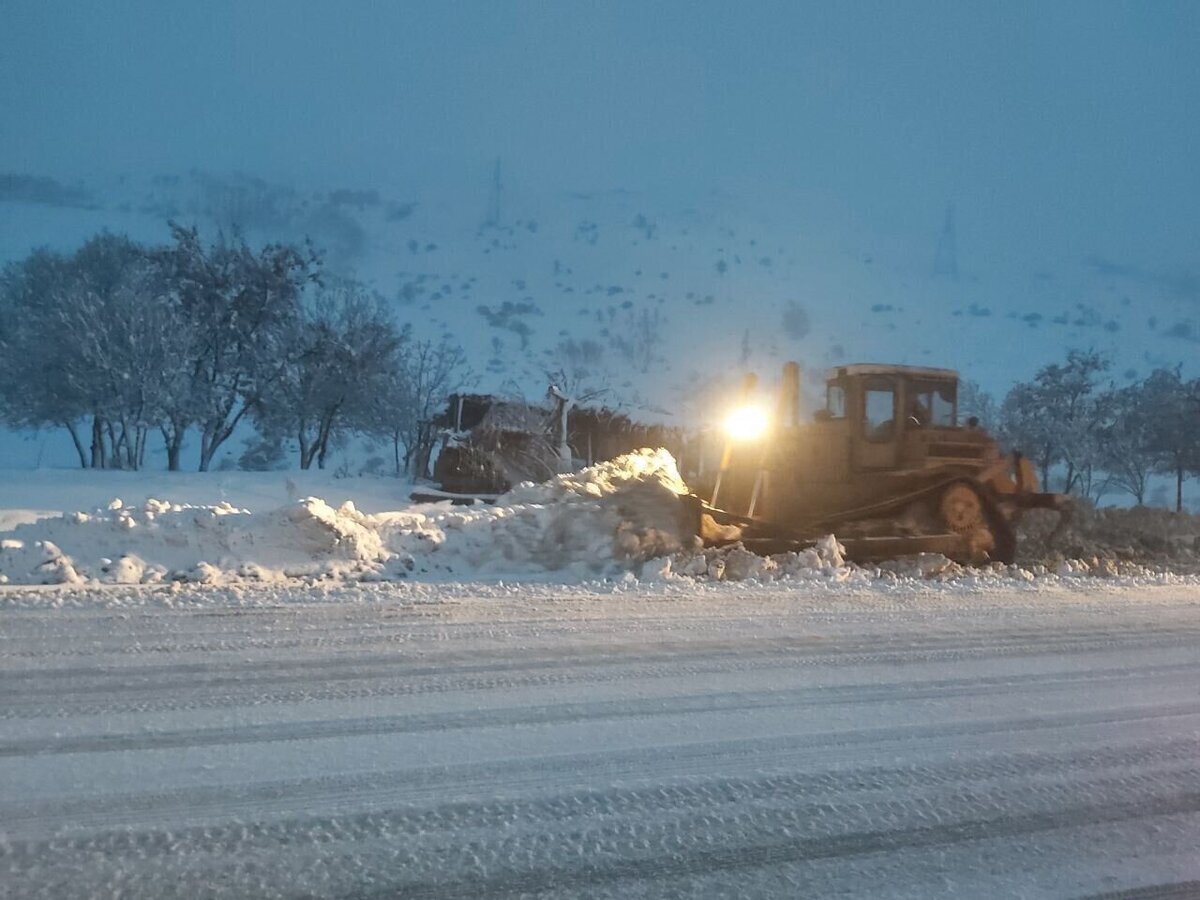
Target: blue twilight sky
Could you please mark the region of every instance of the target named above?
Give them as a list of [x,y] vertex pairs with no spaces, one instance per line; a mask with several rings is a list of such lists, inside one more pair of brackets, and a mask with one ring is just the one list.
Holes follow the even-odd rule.
[[1000,254],[1096,257],[1153,271],[1189,271],[1200,243],[1200,2],[1174,2],[688,2],[315,2],[311,0],[151,0],[95,2],[4,0],[0,5],[0,169],[69,179],[202,168],[345,186],[449,182],[500,154],[516,177],[553,189],[626,187],[684,196],[716,187],[831,203],[878,233],[928,232],[949,201],[972,222],[976,241]]

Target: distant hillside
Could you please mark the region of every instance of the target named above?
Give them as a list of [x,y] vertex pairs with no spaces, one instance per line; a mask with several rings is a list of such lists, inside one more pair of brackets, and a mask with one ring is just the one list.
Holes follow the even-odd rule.
[[541,394],[549,372],[562,371],[578,385],[607,388],[610,403],[693,420],[704,412],[714,388],[746,367],[772,377],[788,358],[802,362],[809,385],[818,385],[823,368],[843,361],[873,360],[950,366],[996,393],[1071,347],[1097,348],[1114,356],[1116,374],[1141,374],[1159,365],[1190,364],[1200,345],[1200,283],[1189,274],[1152,272],[1097,258],[1060,260],[1055,266],[997,263],[958,251],[969,244],[969,210],[930,222],[929,233],[912,239],[865,233],[844,210],[836,216],[778,198],[753,199],[723,190],[685,199],[622,191],[541,192],[505,182],[411,188],[299,189],[255,178],[194,173],[64,187],[29,176],[2,175],[0,198],[0,260],[18,259],[39,244],[68,250],[103,228],[151,241],[165,239],[167,219],[197,223],[203,231],[240,230],[253,240],[312,238],[333,269],[355,272],[393,305],[397,316],[425,336],[452,335],[468,349],[480,390]]

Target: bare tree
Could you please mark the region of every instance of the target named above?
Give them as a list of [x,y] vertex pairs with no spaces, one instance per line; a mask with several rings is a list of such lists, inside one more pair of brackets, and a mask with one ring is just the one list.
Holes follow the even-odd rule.
[[969,418],[975,418],[982,427],[989,431],[994,431],[997,426],[1000,414],[994,397],[977,383],[969,380],[960,382],[958,392],[958,417],[960,422],[964,422]]
[[563,472],[573,470],[574,460],[569,441],[569,419],[571,411],[578,406],[598,400],[610,392],[606,377],[576,360],[566,359],[558,369],[546,373],[548,381],[547,398],[553,407],[550,422],[553,430],[552,441],[558,461],[558,471]]
[[611,330],[611,344],[632,368],[641,373],[648,373],[661,359],[661,349],[666,321],[657,306],[636,311],[628,310],[624,316],[615,320]]
[[396,475],[406,473],[415,478],[426,475],[434,443],[432,419],[445,403],[447,397],[464,382],[466,375],[466,358],[462,348],[446,339],[437,342],[405,340],[399,347],[394,366],[372,380],[372,395],[358,419],[359,430],[388,439],[392,443]]

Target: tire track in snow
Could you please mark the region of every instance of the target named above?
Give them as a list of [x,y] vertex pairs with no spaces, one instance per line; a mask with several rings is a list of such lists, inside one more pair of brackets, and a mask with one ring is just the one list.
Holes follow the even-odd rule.
[[[753,754],[755,769],[782,769],[795,762],[795,753],[780,752],[779,741],[732,742],[664,748],[656,752],[575,754],[564,757],[412,769],[347,776],[285,780],[241,787],[235,792],[223,786],[69,799],[30,807],[9,808],[0,804],[0,820],[5,822],[11,838],[59,821],[71,821],[73,829],[111,829],[114,808],[137,814],[138,828],[146,830],[156,818],[166,827],[185,808],[193,815],[233,816],[246,821],[305,810],[316,804],[330,813],[351,812],[364,805],[383,810],[399,805],[414,808],[405,816],[417,823],[406,830],[423,833],[435,826],[523,817],[553,820],[566,808],[575,816],[601,815],[617,807],[624,814],[659,810],[666,796],[677,806],[727,804],[750,801],[797,802],[867,793],[895,794],[904,791],[1023,778],[1086,780],[1108,770],[1189,769],[1200,754],[1200,739],[1190,738],[1159,743],[1100,749],[1082,757],[1072,753],[998,753],[978,759],[899,767],[870,765],[804,774],[774,774],[751,778],[713,778],[712,771],[735,752]],[[660,786],[574,792],[568,800],[561,795],[538,796],[538,787],[569,772],[610,783],[625,778],[662,780]],[[460,795],[475,793],[480,799],[447,803],[436,802],[451,787]],[[709,762],[709,774],[683,773],[682,765],[688,758],[697,763]],[[515,799],[495,799],[500,788]]]
[[[780,697],[774,692],[755,699],[741,694],[680,696],[636,702],[623,700],[588,703],[569,703],[458,712],[366,717],[138,733],[86,735],[57,738],[20,739],[0,742],[0,758],[48,755],[123,752],[377,736],[536,725],[558,725],[588,721],[662,717],[762,709],[800,709],[817,704]],[[797,744],[819,745],[912,740],[943,735],[961,736],[1101,724],[1110,724],[1200,716],[1200,701],[1194,702],[1014,718],[984,719],[940,724],[874,728],[794,735]]]
[[[326,700],[346,700],[558,686],[595,686],[622,682],[750,672],[795,667],[784,659],[719,664],[649,665],[626,664],[599,671],[581,662],[565,671],[553,663],[531,665],[523,672],[509,667],[469,667],[471,672],[496,672],[496,677],[450,677],[433,667],[397,672],[385,668],[382,672],[350,665],[341,671],[327,673],[316,685],[302,676],[215,679],[203,684],[145,684],[113,686],[105,703],[76,699],[75,691],[59,697],[54,707],[38,703],[41,694],[9,701],[0,712],[0,719],[58,718],[82,715],[176,711],[241,706],[253,706]],[[1135,670],[1108,668],[962,679],[905,681],[874,689],[853,685],[837,685],[814,689],[814,704],[945,698],[973,693],[991,693],[1004,689],[1062,688],[1084,680],[1097,682],[1185,678],[1200,672],[1200,662],[1141,667]],[[293,690],[270,690],[263,685],[302,684]],[[214,687],[226,688],[225,692],[211,693]],[[127,693],[143,699],[123,699]],[[99,692],[88,689],[85,697]]]
[[5,844],[0,856],[11,868],[24,869],[32,858],[131,860],[144,867],[170,866],[180,852],[218,860],[245,856],[274,861],[315,845],[368,848],[382,839],[393,849],[388,861],[397,868],[372,871],[371,854],[347,856],[341,878],[351,882],[370,874],[378,890],[352,889],[353,896],[458,897],[571,892],[634,879],[641,882],[919,849],[1200,812],[1197,770],[1101,779],[1021,791],[960,789],[928,797],[889,794],[865,800],[839,795],[817,801],[771,793],[772,784],[751,799],[719,783],[706,792],[681,787],[648,789],[631,805],[621,794],[603,795],[600,811],[570,794],[513,812],[480,807],[455,815],[439,808],[423,814],[385,811],[326,818],[307,817],[273,822],[246,822],[173,831],[112,831],[85,836]]
[[662,854],[646,859],[615,858],[610,861],[554,866],[502,876],[395,883],[371,895],[356,888],[352,895],[359,897],[466,898],[516,896],[568,892],[623,881],[643,881],[753,869],[822,860],[950,846],[958,843],[1019,837],[1063,829],[1125,822],[1130,820],[1200,812],[1200,792],[1143,801],[1071,806],[1058,811],[996,816],[992,818],[792,840],[779,840],[760,844],[707,848]]

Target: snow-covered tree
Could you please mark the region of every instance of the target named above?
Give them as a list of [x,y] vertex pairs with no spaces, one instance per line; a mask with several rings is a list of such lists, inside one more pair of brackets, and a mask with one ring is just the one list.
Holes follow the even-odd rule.
[[1097,353],[1071,350],[1065,363],[1048,365],[1039,370],[1031,382],[1017,384],[1010,391],[1001,407],[1001,432],[1008,445],[1024,452],[1039,470],[1043,483],[1047,485],[1052,467],[1060,464],[1065,468],[1063,491],[1092,495],[1101,482],[1096,481],[1100,452],[1100,429],[1103,417],[1099,401],[1102,378],[1109,368],[1109,362]]
[[299,448],[301,469],[309,469],[314,462],[323,470],[332,440],[368,415],[379,380],[396,369],[407,336],[397,329],[376,298],[354,281],[340,281],[319,290],[287,330],[285,345],[288,355],[279,376],[265,386],[256,401],[254,416],[263,434],[281,434],[296,438]]
[[53,297],[61,292],[63,283],[70,278],[68,261],[59,255],[43,249],[36,250],[20,262],[9,264],[0,274],[0,417],[12,427],[23,428],[63,427],[69,432],[82,466],[87,467],[90,461],[79,424],[88,411],[87,398],[68,389],[63,368],[71,352],[70,341],[54,331],[50,322],[49,309]]
[[1156,468],[1157,460],[1151,444],[1151,413],[1146,404],[1145,385],[1140,383],[1108,391],[1099,401],[1103,412],[1103,420],[1099,433],[1100,465],[1109,476],[1113,484],[1132,495],[1139,506],[1144,504],[1151,476]]
[[1146,422],[1147,444],[1154,457],[1157,471],[1174,477],[1175,482],[1175,511],[1183,510],[1183,485],[1187,475],[1200,472],[1200,380],[1188,382],[1183,379],[1180,369],[1157,369],[1141,385],[1141,403]]
[[178,362],[191,341],[178,307],[170,295],[157,266],[141,247],[125,239],[102,236],[86,243],[72,260],[74,275],[51,302],[52,327],[72,344],[73,351],[67,358],[62,374],[72,394],[87,396],[92,413],[93,465],[135,469],[144,467],[149,435],[187,401],[193,386]]
[[[87,242],[69,258],[39,250],[5,271],[0,289],[0,341],[4,343],[0,375],[0,389],[7,421],[18,426],[62,425],[70,433],[82,466],[140,468],[145,462],[149,435],[190,391],[190,383],[178,363],[189,338],[155,263],[143,247],[122,236],[100,234]],[[88,438],[81,426],[90,419]]]
[[206,248],[196,230],[172,225],[174,244],[158,255],[194,341],[181,361],[192,383],[190,418],[200,430],[200,471],[207,471],[218,448],[233,435],[234,431],[282,374],[289,356],[287,344],[301,315],[300,296],[306,286],[319,280],[320,263],[313,252],[303,252],[293,245],[271,244],[256,252],[243,241],[223,238]]

